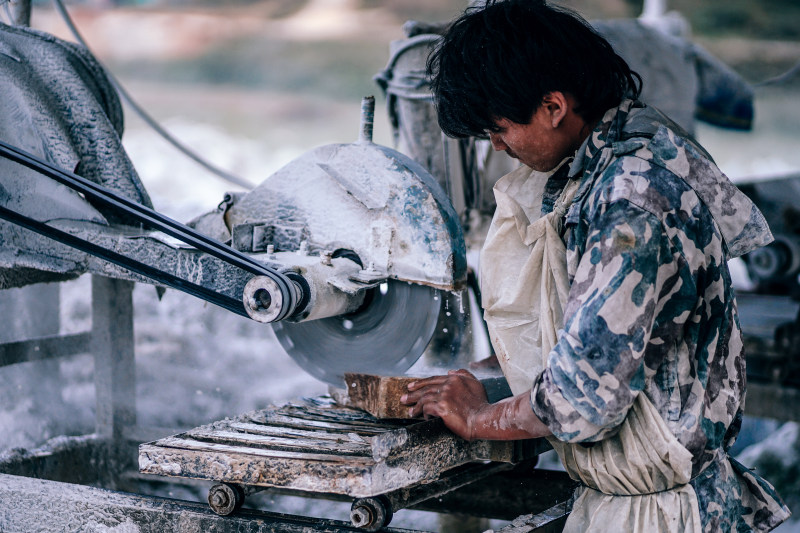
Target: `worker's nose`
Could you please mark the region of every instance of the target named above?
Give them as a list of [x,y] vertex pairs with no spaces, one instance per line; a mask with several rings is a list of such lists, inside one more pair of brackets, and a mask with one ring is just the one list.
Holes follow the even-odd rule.
[[493,148],[496,151],[504,151],[508,149],[508,146],[506,145],[498,134],[489,132],[489,138]]

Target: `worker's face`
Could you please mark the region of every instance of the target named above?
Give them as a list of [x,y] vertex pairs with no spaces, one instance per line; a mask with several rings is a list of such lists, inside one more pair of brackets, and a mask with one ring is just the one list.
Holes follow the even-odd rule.
[[564,108],[565,100],[554,101],[546,97],[543,103],[537,108],[528,124],[519,124],[504,118],[495,121],[496,131],[489,133],[490,140],[495,151],[504,151],[510,156],[537,171],[544,172],[552,170],[566,157],[571,156],[583,140],[565,118],[570,110]]

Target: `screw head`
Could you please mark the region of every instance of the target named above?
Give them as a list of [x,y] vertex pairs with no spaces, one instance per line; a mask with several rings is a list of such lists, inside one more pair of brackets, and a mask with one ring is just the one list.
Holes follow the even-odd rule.
[[228,499],[225,493],[221,491],[216,491],[211,497],[212,503],[216,506],[222,507],[227,505]]
[[354,526],[359,527],[369,524],[372,520],[372,515],[369,509],[363,506],[359,506],[351,509],[351,522]]

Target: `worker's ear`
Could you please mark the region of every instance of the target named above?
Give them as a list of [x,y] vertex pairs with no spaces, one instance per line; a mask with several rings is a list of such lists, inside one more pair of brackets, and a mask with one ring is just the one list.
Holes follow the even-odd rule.
[[546,94],[543,99],[542,105],[547,112],[551,124],[554,129],[559,127],[569,111],[569,102],[566,96],[561,91],[553,91]]

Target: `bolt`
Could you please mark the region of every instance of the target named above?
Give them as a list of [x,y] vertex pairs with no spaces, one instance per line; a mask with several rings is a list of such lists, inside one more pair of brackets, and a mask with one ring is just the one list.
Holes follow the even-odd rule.
[[212,496],[212,504],[217,507],[222,507],[227,506],[228,502],[227,495],[222,491],[215,491]]
[[359,527],[369,524],[372,520],[372,515],[369,509],[363,506],[358,506],[351,510],[351,522],[354,526]]
[[268,290],[260,288],[254,292],[253,296],[250,300],[251,309],[256,310],[264,310],[269,309],[272,302],[271,296]]

